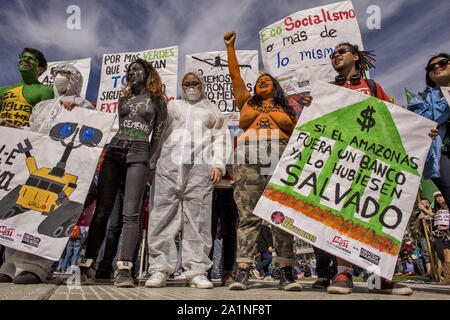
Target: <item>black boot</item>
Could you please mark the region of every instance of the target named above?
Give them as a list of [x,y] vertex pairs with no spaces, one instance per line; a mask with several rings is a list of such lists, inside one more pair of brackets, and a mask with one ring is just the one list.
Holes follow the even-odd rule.
[[279,288],[286,291],[300,291],[302,290],[302,286],[294,280],[293,270],[292,266],[285,266],[287,267],[280,268],[281,273],[280,276]]
[[229,285],[229,289],[232,290],[245,290],[249,288],[249,281],[248,283],[250,272],[250,268],[241,268],[239,267],[236,272],[236,275],[234,281]]

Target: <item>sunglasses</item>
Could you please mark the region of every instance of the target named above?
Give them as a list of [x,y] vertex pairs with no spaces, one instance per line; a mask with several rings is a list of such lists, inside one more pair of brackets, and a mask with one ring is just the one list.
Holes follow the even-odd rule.
[[194,82],[185,82],[181,85],[184,87],[195,87],[201,84],[201,83],[197,81],[192,81]]
[[330,59],[334,59],[336,56],[336,54],[342,55],[346,53],[347,52],[349,52],[349,49],[345,48],[340,48],[342,49],[337,50],[330,55]]
[[440,66],[438,67],[443,67],[447,65],[449,61],[449,58],[448,58],[441,60],[435,63],[430,64],[426,67],[426,71],[429,72],[430,72],[435,69],[436,65]]

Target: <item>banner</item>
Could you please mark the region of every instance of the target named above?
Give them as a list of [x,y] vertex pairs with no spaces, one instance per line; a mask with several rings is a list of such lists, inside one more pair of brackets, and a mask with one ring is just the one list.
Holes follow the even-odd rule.
[[253,213],[278,227],[311,244],[388,279],[392,278],[403,236],[414,205],[426,157],[431,143],[428,133],[437,124],[397,106],[355,91],[317,80],[311,93],[314,98],[312,105],[304,110],[272,177]]
[[[228,66],[227,55],[227,51],[216,51],[210,52],[198,53],[186,56],[185,68],[186,72],[195,72],[202,76],[206,87],[206,93],[209,100],[217,106],[219,110],[226,116],[229,126],[237,126],[239,122],[239,111],[235,103],[231,81]],[[258,77],[258,50],[237,50],[236,55],[239,63],[241,76],[250,92],[253,93],[253,89]]]
[[51,75],[51,68],[61,63],[69,63],[76,67],[81,73],[83,82],[82,87],[81,94],[80,92],[81,97],[85,98],[87,90],[91,66],[91,58],[85,58],[87,59],[82,59],[67,61],[53,62],[49,62],[47,70],[39,77],[39,80],[42,84],[47,85],[53,88],[53,78]]
[[260,30],[259,34],[262,58],[265,70],[276,77],[294,71],[299,87],[306,92],[310,91],[310,83],[317,79],[331,82],[336,74],[331,65],[330,55],[334,50],[335,46],[343,42],[347,42],[358,45],[363,51],[363,44],[354,8],[351,1],[344,1],[315,8],[299,11]]
[[71,232],[81,213],[100,155],[111,130],[115,115],[77,107],[70,112],[62,108],[48,135],[5,127],[0,127],[0,244],[9,247],[56,261],[60,258]]
[[150,62],[160,75],[162,81],[166,88],[166,94],[171,99],[176,99],[177,95],[178,54],[179,50],[177,46],[167,48],[147,50],[139,52],[134,52],[111,54],[104,54],[103,56],[99,89],[97,101],[97,110],[109,113],[116,113],[120,92],[122,88],[126,85],[126,70],[130,64],[139,58]]

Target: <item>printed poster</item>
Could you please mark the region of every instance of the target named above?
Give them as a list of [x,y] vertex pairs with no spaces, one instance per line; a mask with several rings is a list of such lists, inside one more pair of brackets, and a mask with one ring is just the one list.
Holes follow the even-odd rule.
[[314,98],[312,105],[304,110],[272,177],[253,213],[272,223],[272,224],[317,247],[388,279],[392,278],[402,240],[416,197],[425,161],[431,142],[427,132],[436,127],[436,123],[397,106],[352,90],[317,80],[311,93]]
[[67,61],[53,62],[49,62],[47,69],[39,78],[39,80],[42,84],[47,85],[53,88],[53,78],[51,75],[51,69],[57,65],[64,62],[69,63],[75,66],[80,72],[82,76],[83,83],[82,88],[80,95],[81,97],[85,98],[87,90],[91,66],[91,58],[85,58],[87,59],[82,59]]
[[75,108],[70,112],[62,108],[48,135],[6,127],[0,127],[0,244],[12,248],[56,261],[60,258],[72,231],[81,213],[100,155],[111,130],[115,115],[82,108]]
[[149,61],[158,72],[166,89],[166,93],[169,99],[176,99],[177,95],[178,56],[179,52],[178,46],[174,46],[169,48],[153,49],[137,52],[105,54],[103,56],[99,89],[97,101],[97,110],[109,113],[116,113],[120,92],[122,88],[126,86],[126,70],[130,64],[139,58],[145,60]]
[[[239,110],[234,100],[232,85],[228,67],[227,55],[227,51],[216,51],[212,52],[208,52],[186,55],[185,68],[186,72],[194,72],[202,76],[206,87],[206,92],[208,100],[215,104],[219,110],[226,116],[229,126],[237,126],[239,122]],[[237,50],[236,54],[240,69],[241,76],[245,83],[249,91],[253,94],[253,89],[258,77],[258,50]]]
[[336,45],[343,42],[347,42],[358,45],[360,49],[364,49],[355,11],[351,1],[344,1],[296,12],[260,30],[259,34],[262,58],[265,70],[277,78],[293,71],[297,80],[298,86],[302,88],[302,92],[309,92],[311,88],[310,84],[316,80],[333,81],[336,74],[331,65],[330,56],[333,52]]

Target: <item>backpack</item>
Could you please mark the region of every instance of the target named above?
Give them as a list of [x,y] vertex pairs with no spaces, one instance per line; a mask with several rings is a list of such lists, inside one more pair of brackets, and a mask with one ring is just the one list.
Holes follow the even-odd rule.
[[370,91],[371,91],[371,95],[374,97],[377,97],[377,89],[376,82],[374,80],[370,79],[365,79],[366,82],[369,87]]
[[81,233],[80,228],[78,225],[76,225],[73,230],[71,234],[70,233],[70,238],[72,239],[76,239],[80,237]]

